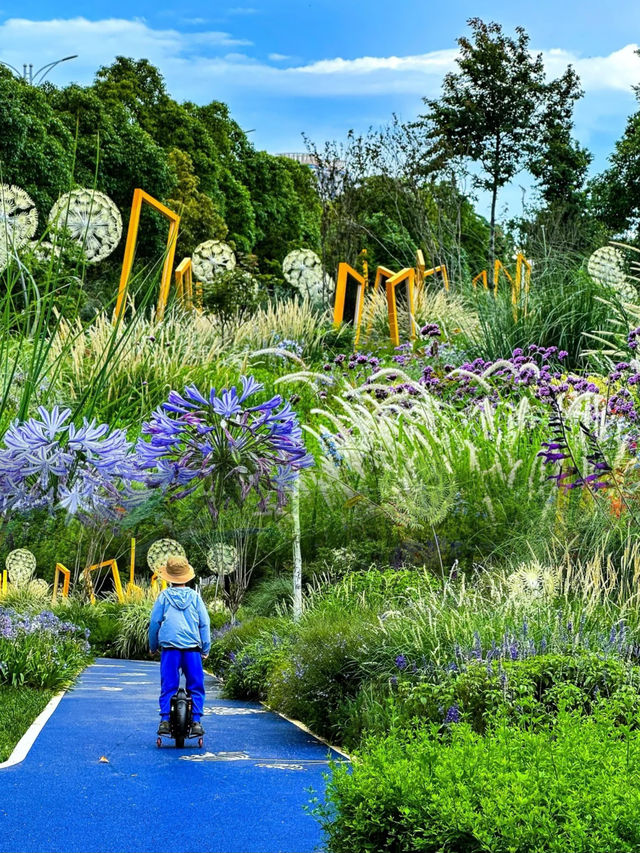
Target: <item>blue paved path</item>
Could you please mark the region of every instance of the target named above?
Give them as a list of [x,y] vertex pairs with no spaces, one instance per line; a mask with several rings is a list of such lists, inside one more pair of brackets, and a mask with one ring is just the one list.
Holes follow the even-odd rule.
[[23,763],[0,771],[0,851],[14,853],[76,852],[155,853],[271,853],[275,851],[305,853],[322,847],[318,824],[302,810],[309,799],[309,786],[321,792],[328,759],[340,757],[298,728],[255,704],[221,699],[213,678],[208,682],[204,724],[206,732],[203,750],[192,740],[180,751],[169,745],[158,750],[155,741],[159,668],[156,663],[100,659],[85,671],[73,689],[67,693],[37,739]]

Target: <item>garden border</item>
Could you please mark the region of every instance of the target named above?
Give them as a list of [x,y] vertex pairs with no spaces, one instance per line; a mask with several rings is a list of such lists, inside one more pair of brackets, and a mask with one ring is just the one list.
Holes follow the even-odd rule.
[[260,700],[260,704],[262,705],[269,711],[276,714],[288,722],[292,724],[319,741],[323,743],[331,749],[348,760],[349,762],[353,762],[353,757],[340,748],[333,745],[329,741],[315,733],[303,723],[297,720],[288,717],[284,714],[274,709],[265,702]]
[[43,710],[33,722],[17,743],[8,759],[0,764],[0,770],[7,769],[20,763],[25,759],[38,736],[64,696],[67,691],[63,690],[51,698]]

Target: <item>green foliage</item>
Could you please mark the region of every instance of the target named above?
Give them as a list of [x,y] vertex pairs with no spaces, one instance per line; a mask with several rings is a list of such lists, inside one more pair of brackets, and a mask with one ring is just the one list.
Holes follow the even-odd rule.
[[259,640],[264,636],[270,636],[273,632],[277,632],[280,624],[280,620],[273,618],[259,616],[257,617],[250,617],[240,623],[223,625],[216,631],[212,631],[212,644],[209,661],[209,665],[216,674],[224,676],[226,669],[232,661],[232,657],[247,645]]
[[9,616],[3,612],[2,617],[5,623],[9,620],[13,625],[13,629],[7,632],[6,623],[0,639],[0,683],[44,689],[58,689],[68,685],[78,673],[89,661],[89,647],[83,631],[72,625],[58,624],[51,626],[45,613],[32,615],[25,613],[18,616],[9,612]]
[[269,672],[267,698],[268,704],[295,719],[303,720],[315,731],[324,735],[333,735],[340,722],[336,714],[343,700],[356,695],[362,678],[361,661],[365,654],[367,636],[377,627],[364,619],[354,619],[351,614],[341,613],[336,609],[331,611],[330,618],[319,618],[315,615],[303,620],[290,641],[288,656]]
[[224,692],[226,696],[237,699],[243,699],[262,700],[266,698],[266,687],[269,674],[278,667],[279,663],[286,660],[286,644],[278,634],[274,632],[270,634],[263,634],[261,638],[244,645],[238,653],[232,653],[228,664],[225,669]]
[[43,690],[24,686],[16,687],[1,685],[0,690],[0,762],[7,760],[15,746],[30,725],[46,706],[53,694],[53,690]]
[[557,653],[491,665],[484,662],[471,663],[461,672],[452,673],[435,682],[423,679],[416,683],[404,682],[399,685],[397,715],[408,722],[412,719],[431,722],[442,722],[446,709],[456,706],[462,718],[476,731],[482,733],[499,717],[508,717],[529,726],[539,726],[554,720],[560,706],[568,706],[589,714],[602,698],[624,697],[626,687],[633,687],[633,693],[640,684],[640,671],[615,657],[603,658],[600,654],[579,652],[575,654]]
[[114,651],[116,656],[127,659],[144,659],[150,657],[148,637],[150,614],[153,602],[149,600],[122,605],[118,614],[118,622],[117,633],[114,645]]
[[411,735],[398,731],[366,743],[353,766],[334,766],[325,801],[315,811],[327,834],[326,849],[332,853],[355,850],[400,851],[490,851],[494,853],[585,853],[594,849],[607,853],[636,850],[640,842],[640,830],[635,816],[640,805],[638,766],[640,731],[618,726],[605,712],[589,720],[563,710],[554,726],[534,732],[501,723],[483,738],[465,724],[454,725],[443,739],[434,728]]
[[218,318],[223,328],[229,325],[233,320],[246,318],[254,312],[264,298],[264,294],[261,290],[258,280],[247,271],[239,269],[234,269],[217,273],[211,282],[204,282],[202,286],[204,308]]
[[190,256],[198,244],[207,240],[215,239],[222,240],[226,237],[228,230],[211,197],[198,189],[200,180],[194,173],[192,160],[189,154],[175,148],[170,151],[167,159],[169,166],[176,176],[176,186],[167,202],[168,207],[179,213],[181,218],[177,253],[177,257]]

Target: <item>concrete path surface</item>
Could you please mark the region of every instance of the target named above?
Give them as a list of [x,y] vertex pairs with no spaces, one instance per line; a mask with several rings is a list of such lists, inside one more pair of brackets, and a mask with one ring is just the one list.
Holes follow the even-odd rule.
[[63,698],[22,763],[0,770],[0,853],[200,853],[306,853],[323,847],[319,824],[303,810],[311,795],[308,788],[321,795],[329,760],[342,758],[309,734],[257,704],[222,699],[215,679],[208,679],[204,721],[206,733],[202,750],[193,739],[178,751],[169,739],[160,750],[156,745],[159,664],[150,662],[99,659],[82,674],[75,685]]

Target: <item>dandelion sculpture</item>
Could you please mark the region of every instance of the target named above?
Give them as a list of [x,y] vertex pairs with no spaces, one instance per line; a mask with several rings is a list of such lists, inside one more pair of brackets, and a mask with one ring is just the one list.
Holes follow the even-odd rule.
[[236,266],[236,258],[232,249],[228,244],[218,240],[209,240],[198,245],[194,251],[192,258],[193,273],[197,281],[212,282],[216,274],[226,270],[233,270]]
[[4,269],[7,265],[10,252],[15,251],[29,242],[36,232],[38,221],[38,214],[33,199],[21,187],[5,184],[0,184],[0,269]]
[[214,388],[205,396],[195,385],[188,386],[182,394],[171,390],[166,402],[153,413],[151,420],[143,425],[137,448],[140,467],[148,470],[148,485],[165,488],[172,498],[181,498],[202,487],[207,508],[214,522],[224,502],[231,501],[241,508],[251,493],[258,497],[260,511],[266,511],[274,494],[279,507],[284,504],[300,470],[313,465],[313,457],[306,453],[296,413],[279,395],[259,404],[254,399],[264,388],[252,377],[241,377],[241,390],[234,387],[217,392]]
[[216,575],[220,578],[233,573],[237,570],[239,563],[239,558],[238,549],[234,546],[223,543],[216,543],[207,551],[207,565],[210,572]]
[[20,588],[26,587],[30,584],[36,569],[36,559],[33,553],[27,549],[15,549],[8,554],[5,563],[8,572],[9,578],[13,586]]
[[147,552],[147,563],[150,569],[153,573],[157,573],[159,569],[165,566],[169,556],[177,556],[186,557],[186,553],[184,548],[178,541],[168,538],[162,538],[152,543]]
[[604,246],[592,253],[587,262],[587,271],[592,279],[602,285],[610,288],[615,291],[624,302],[636,302],[638,298],[637,292],[627,275],[624,268],[624,257],[621,251],[612,246]]
[[122,236],[122,221],[120,213],[114,202],[104,193],[84,188],[79,188],[61,196],[54,205],[49,216],[49,221],[54,231],[67,231],[73,240],[79,244],[84,252],[88,262],[97,263],[105,259],[115,250]]
[[286,281],[294,287],[303,295],[308,296],[311,301],[316,303],[322,300],[324,283],[332,291],[335,286],[330,277],[323,274],[321,259],[310,249],[298,249],[290,252],[285,258],[282,265],[283,275]]

